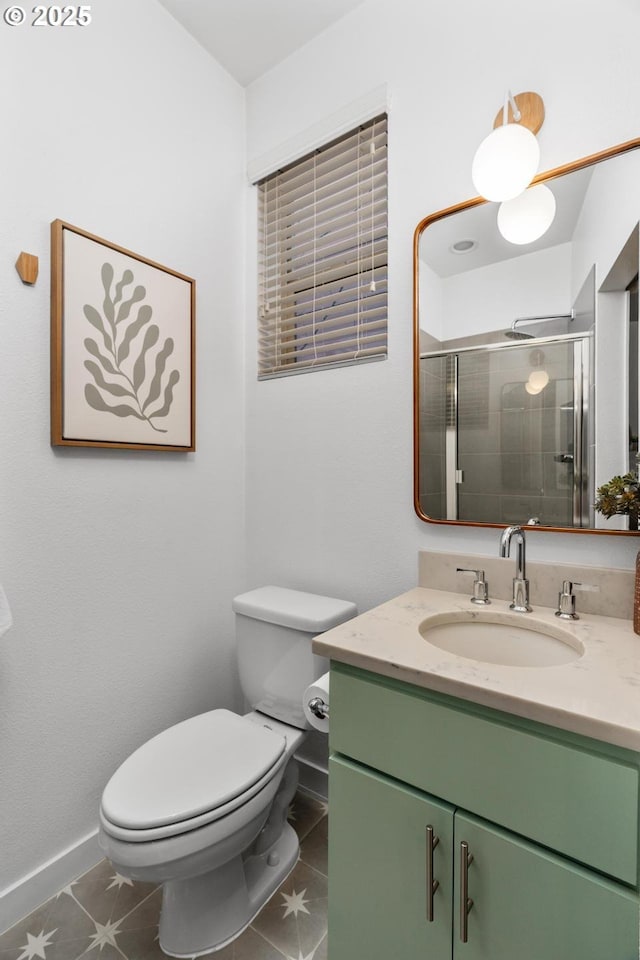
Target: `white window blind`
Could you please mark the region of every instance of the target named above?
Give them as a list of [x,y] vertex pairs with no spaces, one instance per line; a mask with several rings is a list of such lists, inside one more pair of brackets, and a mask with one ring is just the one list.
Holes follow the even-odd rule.
[[362,126],[270,176],[258,183],[260,210],[259,256],[259,379],[304,372],[341,364],[386,357],[387,337],[387,127],[386,114]]

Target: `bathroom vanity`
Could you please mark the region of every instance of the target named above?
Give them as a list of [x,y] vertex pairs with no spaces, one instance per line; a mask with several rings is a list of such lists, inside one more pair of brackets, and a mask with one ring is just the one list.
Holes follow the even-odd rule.
[[552,609],[536,607],[533,614],[512,614],[503,601],[494,602],[492,616],[548,633],[560,624],[575,654],[568,662],[547,666],[504,665],[454,655],[428,641],[424,623],[469,616],[469,597],[440,590],[417,588],[318,638],[315,651],[331,658],[329,951],[331,960],[462,957],[489,960],[638,960],[639,948],[640,641],[626,620],[592,615],[561,624]]

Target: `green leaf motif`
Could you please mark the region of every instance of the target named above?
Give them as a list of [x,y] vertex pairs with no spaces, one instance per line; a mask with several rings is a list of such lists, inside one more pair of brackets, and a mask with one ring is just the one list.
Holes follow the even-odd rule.
[[85,368],[91,373],[97,385],[109,393],[114,396],[128,396],[135,400],[135,394],[130,390],[118,384],[106,381],[98,365],[92,361],[86,360],[84,363]]
[[136,303],[144,299],[146,295],[146,289],[140,285],[134,289],[131,299],[123,301],[119,308],[117,317],[115,323],[117,325],[128,318],[132,306]]
[[173,399],[173,389],[180,379],[180,375],[178,370],[173,370],[170,375],[169,380],[165,389],[164,400],[163,406],[157,411],[149,414],[149,418],[165,417],[169,413]]
[[173,352],[174,342],[172,338],[167,338],[163,347],[157,355],[156,362],[155,374],[150,387],[148,396],[142,407],[143,412],[160,396],[161,390],[161,383],[167,360],[171,353]]
[[85,304],[83,310],[85,317],[102,335],[104,340],[106,349],[111,352],[113,352],[113,343],[102,322],[102,318],[96,309],[89,304]]
[[129,285],[134,279],[132,271],[130,269],[125,270],[121,279],[116,285],[115,289],[115,293],[113,301],[114,307],[119,303],[122,298],[124,285],[125,286]]
[[139,308],[137,319],[129,324],[126,330],[121,344],[117,353],[117,361],[119,365],[129,356],[131,343],[145,324],[150,320],[153,312],[151,306],[144,305]]
[[102,267],[101,274],[105,295],[103,303],[103,308],[105,316],[110,323],[113,324],[114,316],[114,309],[110,294],[110,290],[114,275],[114,270],[112,265],[105,262]]
[[132,380],[134,388],[137,392],[145,379],[146,369],[146,355],[149,349],[158,341],[159,335],[159,328],[155,324],[150,327],[146,331],[141,352],[136,361],[133,370],[133,376]]
[[[95,410],[121,418],[133,417],[146,423],[154,431],[165,434],[169,431],[156,425],[152,420],[168,416],[174,400],[174,388],[181,378],[178,369],[172,370],[166,380],[167,363],[176,346],[172,337],[167,337],[158,352],[153,349],[159,341],[160,330],[157,324],[150,324],[154,309],[148,304],[139,305],[135,319],[130,319],[133,306],[146,298],[146,288],[141,285],[134,286],[134,272],[125,268],[119,280],[115,280],[114,267],[106,261],[99,270],[104,291],[103,312],[90,304],[83,305],[85,319],[102,335],[104,350],[94,338],[86,338],[83,345],[92,359],[85,359],[83,364],[93,381],[85,384],[84,393],[87,404]],[[112,404],[107,402],[111,398],[124,398],[128,402]],[[161,408],[152,413],[146,412],[157,402],[163,403]],[[123,363],[131,357],[132,369],[128,364],[123,370]],[[105,374],[115,377],[115,381],[106,378]]]
[[108,405],[103,399],[96,387],[92,384],[85,385],[85,398],[87,402],[92,408],[101,412],[108,412],[116,416],[123,418],[132,416],[142,420],[145,419],[141,414],[127,404],[122,404],[115,406]]
[[96,342],[90,338],[86,338],[84,341],[84,346],[88,352],[99,360],[106,372],[113,374],[119,373],[109,359],[101,353]]

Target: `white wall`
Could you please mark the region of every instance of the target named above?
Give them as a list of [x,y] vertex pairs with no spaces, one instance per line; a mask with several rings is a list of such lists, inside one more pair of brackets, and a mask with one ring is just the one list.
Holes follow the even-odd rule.
[[421,260],[418,274],[419,290],[419,322],[421,333],[427,332],[440,343],[445,338],[444,281],[433,268]]
[[[614,0],[604,8],[599,0],[542,1],[534,9],[507,1],[419,4],[412,0],[371,0],[252,85],[248,91],[248,156],[258,156],[386,81],[389,91],[389,358],[386,362],[260,383],[255,382],[254,297],[248,304],[248,422],[247,521],[249,580],[255,584],[267,580],[322,590],[353,599],[364,609],[416,583],[416,552],[422,548],[495,554],[498,540],[495,530],[432,526],[418,520],[412,508],[412,234],[422,217],[474,195],[469,173],[473,154],[503,102],[505,89],[539,91],[546,104],[546,121],[539,135],[543,168],[550,168],[638,135],[638,120],[627,105],[640,99],[640,72],[637,68],[637,39],[640,29],[640,7],[628,0]],[[530,536],[529,556],[538,560],[582,561],[631,568],[639,545],[634,538],[536,533]],[[255,230],[254,217],[249,217],[249,238]]]
[[[595,437],[596,441],[595,472],[596,487],[627,470],[629,440],[628,397],[629,366],[619,358],[628,354],[628,296],[623,292],[638,271],[637,244],[629,243],[632,253],[622,254],[640,218],[640,158],[637,150],[596,166],[591,177],[574,234],[572,287],[576,294],[591,268],[595,268],[596,310],[596,367],[595,380],[596,406]],[[624,529],[627,522],[625,517],[605,518],[596,513],[596,526]],[[615,264],[615,283],[610,276]]]
[[[594,263],[596,268],[596,290],[600,289],[621,254],[640,218],[640,158],[637,150],[612,159],[595,167],[588,186],[573,237],[573,264],[572,283],[573,297],[577,295]],[[637,262],[630,269],[637,270]]]
[[570,289],[571,259],[571,243],[564,243],[548,248],[490,264],[480,268],[456,274],[442,280],[441,293],[443,305],[442,339],[460,338],[497,330],[508,330],[516,318],[521,317],[569,313],[571,308]]
[[[15,626],[0,642],[0,894],[96,828],[99,795],[111,772],[134,747],[170,723],[204,709],[236,702],[230,599],[243,585],[243,394],[244,92],[154,0],[93,0],[94,22],[83,29],[11,28],[0,22],[0,87],[3,142],[0,191],[0,575],[13,609]],[[197,453],[186,454],[50,448],[49,441],[49,223],[58,217],[197,279]],[[13,266],[21,249],[40,256],[40,276],[34,288],[23,286]]]

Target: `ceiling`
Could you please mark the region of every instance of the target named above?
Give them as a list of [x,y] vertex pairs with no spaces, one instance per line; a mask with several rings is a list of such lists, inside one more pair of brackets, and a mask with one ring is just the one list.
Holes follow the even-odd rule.
[[[510,243],[502,238],[496,226],[497,203],[486,203],[437,220],[423,231],[420,238],[420,259],[429,266],[442,278],[448,277],[560,244],[571,241],[594,167],[586,167],[548,181],[548,185],[556,197],[557,213],[551,228],[538,240],[523,247]],[[451,249],[454,243],[467,239],[475,242],[476,246],[463,255],[457,254]]]
[[174,17],[241,85],[245,86],[305,44],[360,4],[364,0],[158,0]]

